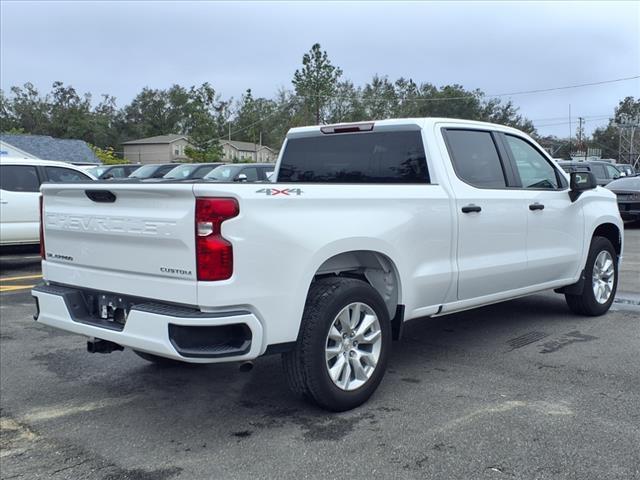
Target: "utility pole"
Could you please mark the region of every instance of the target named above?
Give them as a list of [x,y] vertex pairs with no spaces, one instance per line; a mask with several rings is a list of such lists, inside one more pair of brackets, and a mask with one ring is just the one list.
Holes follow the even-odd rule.
[[228,125],[228,140],[231,141],[231,124],[229,120]]
[[569,158],[571,161],[572,143],[572,130],[571,111],[571,104],[569,104],[569,151]]
[[620,119],[616,124],[619,129],[619,156],[618,161],[621,163],[628,163],[636,168],[640,167],[640,138],[636,135],[636,131],[640,126],[640,114],[633,117],[629,115],[620,115]]
[[584,154],[584,161],[587,161],[587,147],[584,134],[583,126],[584,118],[582,117],[578,117],[579,123],[578,132],[579,136],[579,140],[578,141],[581,148],[584,148],[585,153]]

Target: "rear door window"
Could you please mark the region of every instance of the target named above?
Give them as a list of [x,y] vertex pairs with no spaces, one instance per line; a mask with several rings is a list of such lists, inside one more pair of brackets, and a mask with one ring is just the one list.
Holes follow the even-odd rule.
[[0,168],[0,188],[5,191],[22,192],[39,192],[40,182],[36,168],[34,166],[20,165],[2,165]]
[[603,165],[599,164],[590,164],[591,170],[598,179],[606,179],[607,177],[605,170]]
[[505,175],[499,154],[491,133],[487,131],[448,129],[446,133],[446,141],[457,176],[462,180],[470,185],[482,188],[502,188],[506,187]]
[[60,167],[54,167],[46,166],[45,169],[48,181],[56,183],[84,182],[92,180],[87,176],[77,171],[68,168]]
[[430,183],[424,148],[420,131],[376,132],[339,134],[325,134],[318,136],[288,139],[279,169],[278,182],[294,183],[299,182],[338,183]]

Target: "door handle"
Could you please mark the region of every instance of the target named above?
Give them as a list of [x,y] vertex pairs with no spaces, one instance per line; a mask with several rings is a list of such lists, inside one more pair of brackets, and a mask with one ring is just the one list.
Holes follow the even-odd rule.
[[481,207],[474,204],[470,204],[465,206],[461,209],[463,213],[481,212]]
[[529,209],[532,211],[538,210],[542,210],[545,208],[544,205],[537,202],[529,205]]

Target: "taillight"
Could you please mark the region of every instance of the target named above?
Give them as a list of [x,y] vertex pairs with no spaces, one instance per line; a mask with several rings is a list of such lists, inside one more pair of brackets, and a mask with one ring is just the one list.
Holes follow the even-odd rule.
[[44,196],[40,195],[39,200],[40,225],[39,227],[40,247],[40,253],[42,260],[46,259],[45,249],[44,228],[43,202],[43,197]]
[[237,201],[232,198],[204,198],[196,198],[195,221],[196,249],[197,277],[199,281],[207,281],[224,280],[230,278],[233,273],[233,249],[231,243],[221,236],[221,225],[225,220],[235,217],[239,214],[239,207]]

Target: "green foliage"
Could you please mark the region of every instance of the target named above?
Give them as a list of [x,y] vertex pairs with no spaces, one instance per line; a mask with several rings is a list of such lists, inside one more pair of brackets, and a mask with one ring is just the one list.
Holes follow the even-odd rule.
[[5,129],[1,129],[0,131],[5,134],[15,135],[24,134],[26,133],[23,128],[22,128],[10,127],[12,128]]
[[115,153],[113,147],[108,147],[104,149],[90,144],[90,147],[94,153],[100,160],[103,164],[108,165],[122,164],[129,163],[125,159],[118,157]]
[[222,148],[218,143],[216,145],[202,149],[198,149],[190,147],[185,147],[185,154],[192,162],[197,163],[204,163],[221,161],[223,155]]
[[342,74],[341,69],[332,65],[326,51],[322,51],[320,44],[315,43],[309,52],[303,55],[301,70],[296,70],[292,82],[295,88],[295,92],[300,101],[300,108],[301,120],[305,123],[322,123],[326,117],[326,108],[335,92],[337,87],[338,80]]

